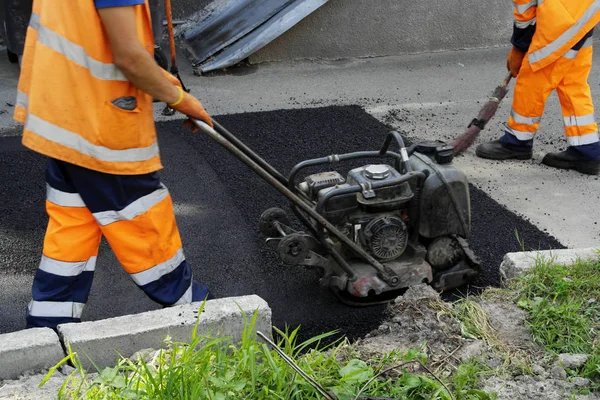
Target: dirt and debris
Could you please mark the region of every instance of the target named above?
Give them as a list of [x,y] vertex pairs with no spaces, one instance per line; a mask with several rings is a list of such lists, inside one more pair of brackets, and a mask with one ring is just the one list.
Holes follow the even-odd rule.
[[[46,374],[27,372],[15,380],[4,381],[0,381],[0,400],[53,400],[57,398],[57,394],[68,376],[74,371],[74,368],[67,365],[63,365],[55,371],[40,389],[39,385],[46,376]],[[92,380],[97,374],[90,374]]]
[[427,365],[439,376],[446,376],[460,364],[470,359],[477,359],[495,373],[482,381],[480,389],[498,394],[498,400],[563,400],[567,399],[580,400],[600,399],[600,394],[587,392],[592,383],[589,379],[578,377],[570,378],[566,368],[579,368],[587,359],[585,355],[562,354],[557,357],[548,357],[533,340],[525,322],[527,314],[508,299],[483,300],[478,298],[474,299],[487,314],[488,321],[495,333],[494,339],[501,341],[493,346],[486,341],[467,337],[459,321],[453,315],[454,304],[441,301],[438,293],[425,284],[411,288],[388,307],[388,317],[379,327],[356,342],[357,350],[366,357],[378,357],[390,352],[405,352],[420,348],[428,357]]

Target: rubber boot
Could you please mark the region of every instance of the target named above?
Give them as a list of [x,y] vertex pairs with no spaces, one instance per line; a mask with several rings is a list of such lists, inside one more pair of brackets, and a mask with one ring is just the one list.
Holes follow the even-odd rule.
[[563,169],[573,169],[585,174],[594,175],[600,175],[600,160],[584,160],[577,152],[567,149],[566,151],[546,154],[542,161],[543,164],[553,167]]
[[510,159],[525,160],[532,158],[532,149],[524,150],[520,149],[518,150],[514,148],[509,144],[505,144],[501,142],[501,138],[493,141],[479,145],[476,149],[476,155],[481,158],[496,160],[506,160]]

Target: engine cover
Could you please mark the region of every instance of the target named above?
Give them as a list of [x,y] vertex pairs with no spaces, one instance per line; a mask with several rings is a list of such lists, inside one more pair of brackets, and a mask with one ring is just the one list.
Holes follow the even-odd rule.
[[368,223],[363,230],[364,239],[368,248],[375,258],[383,262],[395,260],[403,254],[406,249],[408,242],[408,232],[406,224],[401,218],[394,216],[384,216],[375,218]]
[[[351,170],[348,175],[347,183],[351,185],[359,185],[363,188],[362,192],[357,195],[357,200],[363,210],[369,212],[394,211],[406,206],[414,196],[409,183],[405,182],[400,184],[392,184],[393,181],[401,176],[399,172],[390,166],[383,164],[376,164],[374,165],[369,165]],[[384,186],[378,189],[372,190],[371,185],[375,183],[389,183],[389,186]]]

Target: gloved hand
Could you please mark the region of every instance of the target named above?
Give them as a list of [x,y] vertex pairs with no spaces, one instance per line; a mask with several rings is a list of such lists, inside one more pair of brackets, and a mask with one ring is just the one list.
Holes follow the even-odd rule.
[[167,71],[161,68],[160,69],[164,76],[174,85],[180,87],[182,87],[182,85],[178,78]]
[[507,61],[507,68],[511,73],[512,76],[516,78],[521,68],[526,53],[520,50],[513,46],[508,56]]
[[[195,98],[185,91],[179,86],[180,96],[176,102],[168,105],[170,107],[186,115],[192,119],[200,120],[206,123],[213,128],[212,120],[200,102],[200,101]],[[183,124],[190,127],[195,133],[198,129],[192,121],[187,121]]]

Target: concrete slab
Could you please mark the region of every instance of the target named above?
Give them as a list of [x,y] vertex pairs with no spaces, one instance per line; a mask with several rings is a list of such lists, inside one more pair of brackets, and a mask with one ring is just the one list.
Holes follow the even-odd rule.
[[512,32],[512,3],[503,1],[485,2],[469,0],[426,0],[417,2],[402,0],[331,0],[284,34],[258,52],[250,56],[250,63],[273,61],[307,59],[327,59],[331,60],[358,57],[395,56],[401,54],[485,47],[505,44]]
[[[192,332],[196,324],[201,303],[191,304],[126,316],[90,322],[59,325],[59,333],[65,344],[70,344],[73,350],[78,353],[84,366],[91,370],[94,364],[100,369],[109,366],[114,366],[120,356],[129,357],[139,350],[150,348],[159,349],[167,335],[175,342],[185,342],[191,340]],[[244,327],[244,315],[250,320],[254,312],[259,311],[255,329],[265,332],[271,332],[271,310],[266,302],[256,295],[213,300],[206,302],[198,327],[198,334],[212,334],[231,337],[235,341],[240,340]]]
[[515,253],[507,253],[500,267],[501,276],[503,281],[507,281],[515,278],[534,267],[539,262],[553,260],[555,263],[568,265],[580,260],[584,261],[591,260],[600,260],[600,248],[583,248],[579,249],[568,249],[544,251],[519,252]]
[[54,331],[48,328],[34,328],[0,335],[0,380],[5,380],[14,379],[26,372],[37,372],[45,370],[57,364],[64,356],[63,350],[58,337]]

